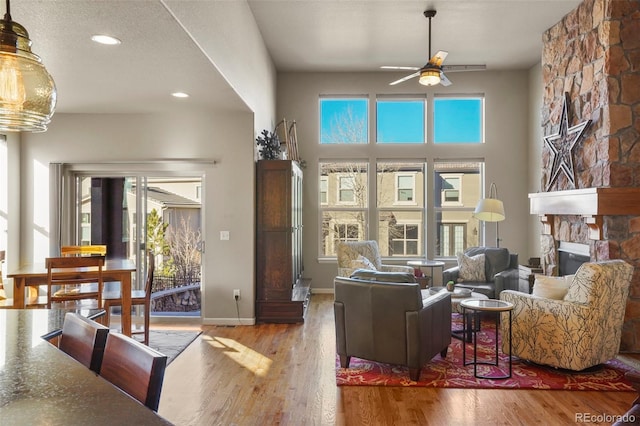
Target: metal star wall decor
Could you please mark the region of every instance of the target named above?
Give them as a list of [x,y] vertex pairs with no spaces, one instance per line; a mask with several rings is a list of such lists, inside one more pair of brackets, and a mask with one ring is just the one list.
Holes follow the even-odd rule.
[[568,92],[565,95],[558,133],[542,137],[545,143],[549,148],[553,155],[553,161],[550,173],[550,179],[548,183],[546,191],[548,192],[560,173],[562,171],[575,189],[575,175],[573,157],[573,149],[575,145],[582,136],[587,127],[591,123],[591,119],[569,128],[568,105],[570,102]]

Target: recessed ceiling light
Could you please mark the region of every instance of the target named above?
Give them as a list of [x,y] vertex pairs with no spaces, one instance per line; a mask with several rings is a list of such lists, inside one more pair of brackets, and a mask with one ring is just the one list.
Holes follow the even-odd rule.
[[182,92],[174,92],[176,93],[172,93],[172,97],[173,96],[177,98],[187,98],[190,96],[186,93]]
[[114,37],[106,35],[96,34],[91,37],[91,40],[98,43],[108,45],[115,45],[122,44],[120,40]]

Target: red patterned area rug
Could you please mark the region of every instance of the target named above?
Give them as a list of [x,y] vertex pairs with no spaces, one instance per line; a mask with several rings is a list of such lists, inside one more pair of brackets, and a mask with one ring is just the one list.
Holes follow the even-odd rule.
[[[559,390],[633,391],[633,386],[623,377],[626,372],[634,369],[616,358],[587,372],[572,372],[533,364],[514,357],[512,364],[512,377],[507,379],[484,379],[474,378],[474,365],[462,366],[462,340],[453,337],[446,358],[442,359],[439,354],[424,366],[418,382],[409,380],[407,367],[379,363],[352,357],[349,368],[341,368],[336,355],[336,377],[338,386],[400,386],[458,388],[503,388],[526,389]],[[495,361],[495,347],[494,324],[483,326],[483,331],[478,333],[478,360]],[[478,374],[493,376],[508,374],[508,357],[503,354],[500,346],[498,366],[478,365]],[[473,344],[467,343],[467,361],[473,360]],[[453,329],[461,328],[461,320],[454,314]]]

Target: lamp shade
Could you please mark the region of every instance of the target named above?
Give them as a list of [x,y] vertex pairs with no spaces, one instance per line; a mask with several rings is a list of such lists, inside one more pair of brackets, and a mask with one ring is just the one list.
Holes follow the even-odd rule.
[[474,213],[474,217],[480,220],[488,222],[497,222],[505,220],[505,215],[504,206],[502,201],[494,198],[486,198],[480,200],[476,207]]
[[0,20],[0,131],[16,131],[39,132],[46,131],[48,125],[54,112],[56,103],[56,89],[54,81],[43,65],[39,57],[31,52],[31,42],[25,27],[11,20],[10,15],[6,14],[4,19]]
[[419,83],[423,85],[430,86],[436,85],[440,83],[441,78],[440,77],[440,70],[433,68],[428,68],[422,70],[420,74]]

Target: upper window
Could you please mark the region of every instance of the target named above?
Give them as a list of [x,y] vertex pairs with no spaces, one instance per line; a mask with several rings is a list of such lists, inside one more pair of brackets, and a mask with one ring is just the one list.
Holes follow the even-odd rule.
[[377,124],[377,132],[376,139],[377,143],[425,143],[425,100],[377,100],[376,104]]
[[415,175],[411,174],[397,174],[396,177],[396,202],[401,203],[405,203],[410,202],[415,203]]
[[364,144],[368,143],[368,98],[320,98],[320,144]]
[[434,143],[438,144],[453,143],[483,143],[483,102],[482,98],[442,98],[434,98]]
[[338,176],[339,190],[338,189],[339,198],[339,203],[355,204],[355,189],[356,185],[355,180],[355,176],[351,175]]
[[320,176],[320,203],[324,205],[328,204],[328,176]]
[[461,184],[463,176],[462,174],[457,175],[447,174],[441,174],[442,181],[441,198],[441,202],[443,206],[448,205],[462,205],[462,197],[461,193],[463,188]]

